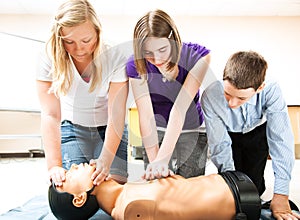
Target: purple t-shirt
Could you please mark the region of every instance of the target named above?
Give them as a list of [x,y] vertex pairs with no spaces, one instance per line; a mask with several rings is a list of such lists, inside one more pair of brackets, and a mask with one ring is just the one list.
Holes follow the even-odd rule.
[[[164,81],[162,75],[156,66],[148,62],[147,63],[147,71],[148,77],[147,82],[149,89],[151,99],[156,121],[157,126],[166,128],[168,121],[170,112],[177,96],[189,72],[194,66],[200,58],[208,54],[211,51],[201,45],[190,43],[183,43],[179,63],[179,72],[176,81]],[[204,119],[202,110],[200,104],[200,90],[199,90],[189,108],[186,114],[185,122],[183,128],[184,130],[189,129],[194,129],[199,127],[202,123]],[[133,78],[140,78],[136,70],[133,56],[131,56],[127,63],[126,70],[128,77]]]

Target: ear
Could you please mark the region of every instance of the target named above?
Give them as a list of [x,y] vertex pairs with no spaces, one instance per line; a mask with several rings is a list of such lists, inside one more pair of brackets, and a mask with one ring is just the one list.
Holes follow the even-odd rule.
[[82,207],[85,203],[87,199],[87,194],[86,192],[82,192],[82,193],[78,195],[74,195],[73,201],[72,202],[75,207]]
[[265,82],[263,82],[256,91],[256,93],[260,93],[264,88],[265,86]]

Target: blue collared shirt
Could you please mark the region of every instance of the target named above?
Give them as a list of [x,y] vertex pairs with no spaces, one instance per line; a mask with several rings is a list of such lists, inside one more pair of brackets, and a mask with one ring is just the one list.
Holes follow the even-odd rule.
[[289,195],[289,185],[291,178],[291,174],[294,163],[294,139],[286,104],[283,98],[281,90],[277,82],[267,81],[265,87],[260,93],[256,93],[250,100],[238,108],[234,109],[229,107],[224,95],[224,90],[223,81],[217,81],[213,83],[203,92],[201,102],[204,113],[209,148],[211,155],[211,159],[220,172],[235,169],[232,156],[231,141],[228,131],[247,133],[267,121],[267,139],[269,147],[269,152],[272,159],[272,164],[275,177],[274,189],[274,193]]

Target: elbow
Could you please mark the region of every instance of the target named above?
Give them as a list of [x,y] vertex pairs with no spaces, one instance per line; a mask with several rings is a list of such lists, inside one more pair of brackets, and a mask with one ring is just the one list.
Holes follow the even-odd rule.
[[59,121],[61,120],[61,116],[60,112],[52,112],[42,111],[41,114],[41,118],[45,120],[50,120],[48,119],[52,120]]
[[203,59],[207,65],[209,65],[211,60],[211,56],[210,53],[208,54],[207,55],[203,57]]

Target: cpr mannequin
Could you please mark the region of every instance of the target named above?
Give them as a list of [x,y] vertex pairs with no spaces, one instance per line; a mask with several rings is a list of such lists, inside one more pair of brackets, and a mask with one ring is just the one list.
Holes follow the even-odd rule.
[[49,190],[48,197],[51,210],[58,219],[88,219],[97,211],[99,207],[112,216],[115,220],[132,220],[137,219],[142,220],[146,219],[161,220],[178,219],[176,220],[209,219],[248,219],[259,219],[260,211],[260,201],[257,190],[252,182],[245,174],[237,172],[228,172],[221,174],[213,174],[185,179],[181,176],[175,175],[169,177],[146,182],[141,182],[127,183],[122,185],[111,179],[103,182],[98,186],[93,186],[91,176],[94,171],[95,167],[85,164],[72,165],[71,169],[66,173],[66,179],[62,186],[50,185]]

